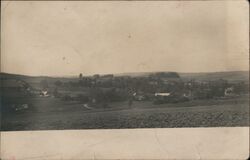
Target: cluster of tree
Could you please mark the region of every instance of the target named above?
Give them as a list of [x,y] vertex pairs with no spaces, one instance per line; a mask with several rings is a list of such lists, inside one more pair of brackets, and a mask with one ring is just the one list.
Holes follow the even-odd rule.
[[47,80],[45,79],[44,79],[40,81],[40,86],[43,88],[41,89],[45,89],[49,88],[49,84]]
[[175,72],[159,72],[155,73],[148,76],[152,79],[170,78],[180,78],[179,74]]
[[[64,86],[75,87],[93,87],[91,88],[100,87],[109,88],[113,87],[120,88],[136,88],[140,90],[142,90],[146,88],[146,90],[152,90],[156,86],[151,83],[152,81],[156,83],[161,88],[163,83],[162,78],[173,78],[180,79],[179,75],[175,72],[166,72],[168,73],[163,72],[159,72],[159,73],[152,74],[147,77],[133,77],[127,76],[115,77],[111,74],[109,75],[105,75],[101,76],[97,74],[91,77],[85,77],[81,74],[80,73],[78,82],[70,82],[62,83],[61,81],[57,81],[53,84],[58,87]],[[44,81],[40,83],[45,87],[46,87],[46,82]]]
[[249,93],[249,84],[248,84],[244,82],[240,82],[240,83],[233,84],[232,86],[233,88],[235,93],[238,94],[245,94]]
[[[58,80],[53,84],[58,88],[63,87],[76,88],[81,89],[81,87],[88,88],[90,92],[88,96],[79,94],[78,96],[73,98],[69,96],[64,96],[64,100],[68,100],[72,99],[83,102],[89,102],[94,99],[98,102],[111,102],[127,100],[131,99],[131,95],[136,92],[140,92],[146,95],[153,94],[157,92],[167,92],[171,93],[170,98],[174,99],[174,97],[182,97],[185,93],[194,99],[207,99],[217,97],[221,97],[225,96],[225,90],[229,87],[233,87],[233,92],[236,94],[243,94],[248,93],[249,88],[247,84],[243,82],[235,83],[230,83],[227,81],[222,79],[213,81],[206,81],[200,82],[193,80],[186,82],[180,80],[179,75],[174,72],[168,73],[160,73],[154,74],[148,77],[114,77],[110,75],[102,77],[98,75],[94,75],[93,77],[83,77],[81,73],[79,76],[79,80],[75,82],[70,81],[64,83]],[[43,80],[40,85],[44,88],[49,87],[47,81]],[[171,78],[177,78],[177,81],[170,80],[169,83],[166,79],[166,77]],[[57,96],[60,95],[56,89],[53,94]]]
[[62,100],[67,101],[77,101],[81,103],[83,103],[100,104],[104,107],[107,107],[109,103],[113,102],[117,102],[124,101],[128,100],[129,95],[128,92],[120,90],[118,90],[114,88],[103,90],[105,89],[95,88],[96,89],[92,88],[88,94],[78,94],[75,96],[71,96],[70,94],[66,94],[61,96]]

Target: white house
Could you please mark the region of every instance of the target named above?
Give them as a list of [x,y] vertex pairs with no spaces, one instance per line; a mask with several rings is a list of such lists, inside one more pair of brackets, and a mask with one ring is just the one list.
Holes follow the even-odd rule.
[[161,96],[166,97],[170,95],[170,93],[166,93],[168,92],[164,93],[155,93],[155,96]]

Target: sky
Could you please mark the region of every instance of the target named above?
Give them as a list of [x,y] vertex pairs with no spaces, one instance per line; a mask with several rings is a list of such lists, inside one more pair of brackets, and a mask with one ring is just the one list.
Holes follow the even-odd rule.
[[225,71],[248,70],[249,58],[249,20],[248,1],[238,1],[134,1],[105,1],[101,2],[81,1],[1,1],[1,26],[1,40],[2,44],[1,51],[1,71],[4,72],[29,75],[41,75],[54,76],[77,75],[82,72],[83,75],[132,72],[170,71],[183,72],[210,72]]

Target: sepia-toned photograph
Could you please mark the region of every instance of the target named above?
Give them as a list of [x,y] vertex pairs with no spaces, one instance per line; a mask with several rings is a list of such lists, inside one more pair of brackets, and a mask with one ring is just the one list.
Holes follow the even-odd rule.
[[84,129],[117,129],[140,128],[169,128],[192,127],[240,127],[249,126],[249,102],[248,37],[248,7],[245,3],[209,2],[174,1],[164,2],[98,2],[36,1],[3,1],[2,5],[1,64],[1,131]]
[[3,0],[1,4],[0,105],[1,124],[0,141],[0,159],[5,160],[108,160],[131,160],[153,160],[160,159],[165,160],[206,159],[223,160],[232,159],[243,160],[249,158],[249,26],[249,4],[246,0],[188,1],[83,1],[21,1]]

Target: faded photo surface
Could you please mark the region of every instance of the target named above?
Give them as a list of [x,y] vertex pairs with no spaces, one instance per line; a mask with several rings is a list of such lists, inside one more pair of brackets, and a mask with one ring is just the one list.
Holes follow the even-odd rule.
[[[237,159],[245,158],[248,152],[249,102],[249,5],[247,1],[237,1],[71,1],[1,1],[1,89],[1,130],[2,146],[1,153],[5,158],[24,159],[28,158],[41,159],[47,156],[39,156],[45,152],[49,159],[65,159],[69,158],[96,159],[118,158],[127,159],[182,159],[186,156],[190,159],[202,158],[223,159],[233,157]],[[70,146],[55,150],[41,142],[40,137],[45,137],[44,142],[50,141],[62,146],[67,142]],[[44,150],[25,154],[26,149],[35,148],[37,144],[42,144]],[[219,144],[217,148],[212,145],[206,146],[211,139],[207,137],[218,135],[213,144],[226,142],[225,146]],[[18,148],[26,143],[29,147],[19,150],[8,150],[14,146],[18,140]],[[123,149],[128,151],[128,146],[134,146],[134,152],[122,152]],[[183,146],[192,146],[187,153],[182,152]],[[177,146],[178,152],[171,150],[170,144]],[[172,138],[182,139],[185,144],[171,140]],[[64,140],[60,141],[50,138],[57,136]],[[154,154],[144,154],[143,150],[147,150]],[[12,131],[36,131],[36,132],[9,132]],[[137,138],[145,136],[148,141]],[[243,149],[235,149],[238,144]],[[82,152],[79,148],[89,148]],[[54,131],[37,131],[38,130],[58,130]],[[33,141],[28,137],[32,133]],[[195,138],[191,142],[192,132]],[[74,151],[68,147],[77,147]],[[110,151],[115,148],[114,152]]]

